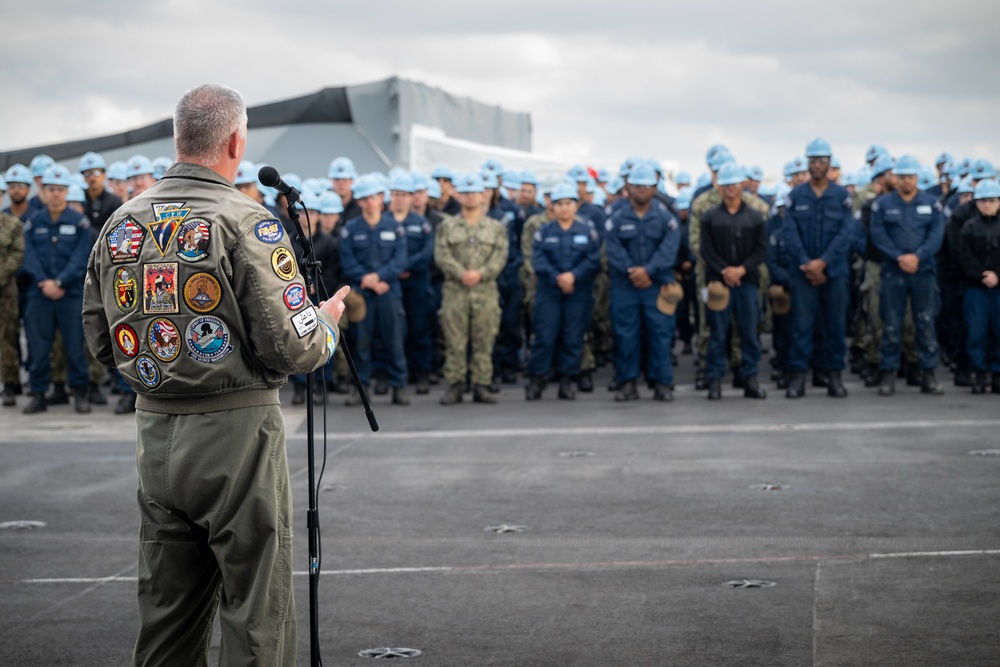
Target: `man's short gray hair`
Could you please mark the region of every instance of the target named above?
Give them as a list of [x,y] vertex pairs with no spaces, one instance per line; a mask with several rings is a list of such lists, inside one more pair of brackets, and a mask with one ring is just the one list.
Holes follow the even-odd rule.
[[247,120],[246,108],[243,99],[237,91],[222,85],[206,84],[187,91],[177,103],[174,118],[174,141],[178,159],[193,159],[206,160],[213,163],[220,155],[228,138],[235,132],[244,130]]

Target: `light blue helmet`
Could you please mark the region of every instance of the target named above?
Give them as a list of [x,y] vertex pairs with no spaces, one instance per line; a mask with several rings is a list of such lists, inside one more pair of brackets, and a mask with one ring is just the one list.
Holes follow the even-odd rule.
[[832,150],[829,142],[824,139],[817,137],[807,144],[805,151],[805,157],[832,157]]
[[503,184],[503,188],[512,189],[519,189],[521,185],[521,173],[514,170],[507,170],[502,174]]
[[352,192],[355,199],[361,199],[375,195],[381,195],[383,191],[381,186],[377,180],[370,174],[366,174],[355,179],[352,185]]
[[575,201],[579,200],[578,189],[574,184],[566,182],[562,182],[553,189],[551,196],[551,201],[554,203],[563,199],[571,199]]
[[438,199],[442,196],[442,190],[440,184],[435,180],[429,180],[427,187],[427,193],[429,198]]
[[978,200],[990,198],[1000,198],[1000,185],[995,178],[987,178],[982,180],[975,186],[974,193],[974,199]]
[[416,192],[428,189],[429,183],[429,179],[422,172],[414,171],[409,173],[414,185],[414,192]]
[[744,171],[735,161],[730,161],[720,166],[717,172],[717,185],[724,186],[742,184],[745,179]]
[[957,163],[959,167],[959,175],[963,177],[967,176],[973,162],[972,158],[966,157]]
[[501,174],[504,171],[503,166],[497,158],[489,158],[482,164],[481,171],[487,171],[497,175]]
[[66,200],[68,202],[86,203],[86,200],[83,188],[74,183],[70,185]]
[[721,150],[711,154],[708,160],[708,166],[711,172],[717,172],[722,165],[728,162],[735,161],[732,155],[727,150]]
[[761,183],[757,191],[758,194],[764,197],[772,197],[777,191],[777,185],[773,184]]
[[603,208],[606,203],[607,197],[606,192],[601,188],[599,187],[595,189],[593,194],[592,201],[593,205]]
[[296,205],[300,210],[304,209],[306,210],[319,212],[320,206],[320,197],[313,192],[307,189],[301,193],[301,197]]
[[869,169],[870,178],[873,179],[883,174],[888,171],[893,171],[895,167],[895,160],[887,153],[883,153],[877,157],[873,165]]
[[282,176],[285,183],[295,189],[301,193],[303,190],[301,177],[294,173],[289,173]]
[[525,170],[520,173],[520,180],[521,184],[528,184],[537,186],[538,182],[537,178],[534,172],[530,170]]
[[341,214],[344,210],[343,203],[341,198],[336,192],[330,191],[326,191],[322,196],[320,200],[319,210],[321,214]]
[[647,158],[646,163],[653,168],[654,172],[659,176],[662,177],[663,173],[662,167],[657,159],[651,158]]
[[325,182],[329,183],[329,179],[321,179],[314,177],[307,177],[302,181],[303,192],[307,191],[317,195],[318,198],[327,189],[324,184]]
[[33,178],[43,176],[49,168],[55,165],[55,161],[49,156],[41,153],[33,158],[29,166]]
[[107,178],[110,180],[118,180],[123,181],[127,180],[127,166],[125,162],[121,161],[116,161],[109,166],[106,172]]
[[545,188],[537,188],[536,193],[535,200],[537,205],[541,207],[546,207],[546,196],[551,196],[551,189]]
[[644,162],[635,166],[630,173],[628,181],[629,185],[644,186],[655,186],[657,182],[656,172],[646,163]]
[[949,152],[945,151],[938,155],[935,161],[935,166],[940,166],[948,162],[953,162],[955,157]]
[[952,160],[949,160],[942,165],[941,166],[941,174],[947,177],[952,177],[957,176],[960,169],[956,163]]
[[388,176],[389,180],[391,180],[395,177],[401,174],[405,174],[408,172],[400,167],[396,166],[389,169]]
[[7,188],[6,180],[1,176],[0,177],[0,192],[6,192]]
[[729,153],[729,149],[724,145],[719,143],[713,145],[707,150],[706,155],[706,162],[711,164],[714,156],[721,152]]
[[445,179],[453,181],[455,180],[455,175],[449,167],[445,164],[441,163],[434,167],[430,175],[432,179]]
[[456,193],[482,193],[484,189],[482,179],[477,173],[468,173],[460,175],[457,179],[453,180],[455,187]]
[[853,172],[846,172],[841,176],[840,181],[840,185],[845,187],[857,185],[857,175]]
[[962,178],[956,190],[959,194],[974,193],[974,188],[971,177],[967,176]]
[[909,175],[919,175],[921,166],[918,159],[914,156],[906,153],[897,160],[893,169],[894,173],[898,176]]
[[788,196],[791,192],[791,187],[783,183],[778,186],[775,196],[774,205],[779,207],[782,206],[786,206]]
[[927,165],[921,165],[919,174],[918,175],[918,189],[925,191],[938,184],[938,180],[936,171],[934,168]]
[[689,210],[691,205],[693,192],[691,188],[686,188],[680,192],[676,198],[674,203],[676,208],[680,211]]
[[839,158],[835,156],[831,156],[830,165],[831,169],[841,169],[841,164]]
[[257,170],[255,165],[251,162],[247,160],[243,160],[240,164],[237,170],[234,181],[234,185],[243,185],[253,183],[255,183],[257,179]]
[[168,169],[173,163],[173,159],[163,156],[153,159],[153,175],[156,180],[160,180]]
[[80,173],[73,173],[71,176],[71,184],[75,185],[85,190],[89,189],[85,177]]
[[763,181],[764,175],[762,167],[758,165],[752,165],[745,168],[744,172],[746,179],[758,182]]
[[598,183],[606,183],[610,180],[611,176],[609,170],[606,168],[599,168],[596,172],[596,179]]
[[331,162],[328,172],[328,177],[332,179],[354,179],[358,178],[358,173],[352,160],[346,157],[338,157]]
[[92,169],[99,169],[106,170],[106,164],[104,158],[99,154],[95,152],[86,152],[80,160],[78,166],[78,171],[82,173]]
[[872,144],[865,153],[865,161],[870,164],[874,162],[880,155],[888,153],[886,147],[879,144]]
[[5,174],[5,179],[8,184],[17,183],[25,184],[30,186],[33,182],[29,168],[19,163],[10,167]]
[[978,180],[990,178],[995,178],[996,174],[992,163],[988,160],[984,158],[976,159],[971,165],[969,170],[969,174],[974,180]]
[[870,184],[873,178],[871,169],[866,164],[856,172],[857,186],[862,187]]
[[697,179],[695,185],[695,190],[710,186],[712,182],[711,174],[707,173],[701,173]]
[[624,180],[620,177],[614,177],[608,182],[606,186],[606,190],[609,194],[613,195],[617,195],[621,191],[625,184]]
[[783,166],[783,174],[785,179],[789,179],[794,175],[796,166],[794,161],[787,161]]
[[499,188],[499,182],[495,173],[491,171],[485,170],[480,172],[480,176],[483,182],[484,188],[495,189]]
[[64,166],[60,164],[52,164],[44,173],[41,180],[42,185],[50,185],[68,187],[71,185],[71,175],[68,169]]
[[395,191],[404,192],[412,194],[415,190],[413,180],[408,173],[402,172],[391,177],[388,182],[388,189],[391,191]]
[[154,168],[150,159],[142,155],[134,155],[127,161],[127,177],[130,178],[142,175],[152,175],[154,172]]
[[578,183],[581,182],[585,182],[590,176],[588,171],[583,165],[575,165],[569,169],[566,176],[571,180]]
[[692,181],[690,173],[686,171],[679,171],[675,178],[675,183],[679,186],[690,185]]

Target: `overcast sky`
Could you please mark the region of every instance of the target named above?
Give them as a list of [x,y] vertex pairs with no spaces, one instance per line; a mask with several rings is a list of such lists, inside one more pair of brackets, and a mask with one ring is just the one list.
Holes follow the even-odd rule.
[[267,2],[60,0],[33,3],[2,0],[0,15],[1,150],[115,133],[170,117],[174,103],[185,90],[204,82],[224,83],[240,90],[249,106],[310,93],[325,87],[369,82],[396,75],[532,115],[534,150],[550,155],[615,164],[632,154],[676,161],[694,173],[704,170],[704,150],[716,141],[726,144],[742,164],[761,164],[772,177],[816,135],[828,139],[846,169],[861,167],[865,148],[872,142],[885,143],[894,155],[911,152],[928,162],[945,149],[961,156],[1000,158],[1000,51],[997,37],[1000,3],[995,0],[909,1],[720,1],[695,3],[505,0],[495,3],[331,1]]

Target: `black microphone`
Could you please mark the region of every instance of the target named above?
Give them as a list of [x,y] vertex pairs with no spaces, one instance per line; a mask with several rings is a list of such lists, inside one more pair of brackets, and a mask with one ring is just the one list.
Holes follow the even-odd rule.
[[286,197],[289,206],[293,206],[299,199],[299,193],[296,189],[285,182],[274,167],[267,165],[260,168],[258,172],[258,177],[262,185],[274,188]]

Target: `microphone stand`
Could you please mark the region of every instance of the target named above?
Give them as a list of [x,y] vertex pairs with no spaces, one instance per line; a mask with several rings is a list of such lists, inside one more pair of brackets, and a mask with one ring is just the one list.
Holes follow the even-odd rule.
[[[308,489],[307,531],[308,535],[310,630],[310,664],[314,667],[320,667],[318,601],[318,590],[320,571],[319,550],[320,534],[315,466],[314,408],[313,398],[314,394],[313,372],[306,374]],[[306,282],[307,298],[318,289],[318,273],[320,262],[316,260],[311,238],[305,234],[295,204],[299,199],[297,190],[292,189],[286,196],[288,217],[294,222],[297,234],[296,239],[303,251],[301,269]],[[338,344],[345,354],[353,381],[360,395],[371,430],[378,431],[379,427],[365,390],[345,340],[342,336]]]

